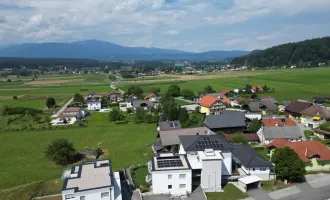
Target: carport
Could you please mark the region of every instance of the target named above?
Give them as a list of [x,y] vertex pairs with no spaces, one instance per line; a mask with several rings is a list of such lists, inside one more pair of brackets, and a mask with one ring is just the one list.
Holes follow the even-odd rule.
[[251,176],[248,176],[238,179],[238,183],[237,184],[240,189],[245,192],[255,189],[259,188],[261,183],[261,179],[257,176],[253,175],[249,175]]

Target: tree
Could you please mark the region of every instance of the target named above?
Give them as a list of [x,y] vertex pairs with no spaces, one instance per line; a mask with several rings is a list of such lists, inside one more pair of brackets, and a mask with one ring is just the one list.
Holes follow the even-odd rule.
[[142,98],[143,96],[143,92],[144,92],[142,88],[138,86],[129,86],[127,93],[127,95],[134,95],[138,97],[138,98]]
[[83,103],[85,102],[84,98],[81,94],[77,93],[75,93],[73,99],[73,101]]
[[259,97],[255,94],[252,94],[250,98],[253,99],[257,99]]
[[251,94],[252,93],[251,88],[252,90],[252,86],[250,84],[246,84],[245,89],[246,93]]
[[215,93],[216,91],[211,87],[213,86],[207,85],[203,90],[203,92],[202,92],[204,95],[210,93]]
[[49,108],[53,108],[56,104],[55,99],[51,97],[48,97],[46,101],[46,106]]
[[111,73],[108,77],[111,82],[115,82],[117,79],[118,78],[114,75],[112,74]]
[[151,92],[152,90],[152,94],[153,93],[157,95],[160,93],[160,88],[152,88]]
[[248,142],[241,133],[240,135],[237,135],[233,136],[231,142],[235,144],[248,144]]
[[288,147],[284,147],[286,148],[276,149],[275,151],[271,158],[273,163],[275,164],[275,168],[277,177],[277,179],[283,180],[287,180],[291,182],[299,181],[304,175],[306,173],[305,169],[305,165],[303,161],[300,158],[297,153],[290,148]]
[[123,115],[119,109],[115,108],[116,109],[112,109],[109,113],[109,121],[118,121],[123,120],[125,119],[125,115]]
[[263,91],[265,92],[269,91],[269,89],[266,84],[263,86]]
[[184,89],[181,91],[181,95],[186,99],[193,100],[195,96],[194,92],[188,89]]
[[160,103],[161,103],[162,110],[165,114],[167,120],[177,120],[179,115],[178,105],[175,102],[174,98],[167,93],[160,99]]
[[254,119],[250,122],[249,127],[249,131],[251,131],[253,133],[259,132],[257,131],[262,127],[262,123],[257,119]]
[[107,107],[108,105],[108,96],[106,95],[102,97],[101,102],[101,106],[103,107]]
[[146,112],[145,110],[141,108],[137,108],[135,113],[134,120],[135,123],[143,123],[145,118]]
[[58,164],[62,165],[66,165],[71,162],[74,158],[76,154],[76,151],[72,143],[70,142],[66,139],[57,139],[53,141],[48,146],[46,149],[45,154],[47,158],[51,160],[56,162]]
[[11,79],[7,79],[7,82],[11,82]]
[[11,109],[8,105],[5,105],[1,107],[0,114],[3,116],[7,115],[8,113]]
[[13,99],[16,100],[17,100],[17,96],[13,96]]
[[184,126],[184,128],[187,127],[187,123],[189,119],[189,115],[188,111],[184,108],[179,108],[179,115],[178,119],[180,122],[183,128]]
[[180,94],[180,87],[177,85],[170,85],[168,89],[168,92],[167,92],[170,96],[174,97],[178,97]]

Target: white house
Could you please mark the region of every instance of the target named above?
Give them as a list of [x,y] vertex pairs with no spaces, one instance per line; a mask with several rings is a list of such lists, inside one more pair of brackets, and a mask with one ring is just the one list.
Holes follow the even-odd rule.
[[94,161],[86,162],[80,165],[74,166],[72,167],[71,172],[69,176],[65,178],[64,183],[62,190],[62,200],[106,200],[122,200],[119,172],[113,172],[110,160],[101,160],[99,161]]
[[155,102],[160,100],[160,97],[153,93],[149,94],[143,98],[145,99],[143,100],[149,100],[147,101]]
[[192,171],[190,166],[186,159],[184,155],[178,155],[176,156],[172,154],[160,154],[160,156],[153,158],[149,167],[149,172],[151,172],[152,188],[152,194],[169,194],[173,196],[186,196],[192,192]]
[[89,94],[87,97],[88,110],[100,110],[101,108],[101,100],[102,96],[100,95],[93,94]]
[[301,141],[303,133],[299,127],[295,126],[279,126],[271,127],[273,126],[266,127],[262,126],[258,131],[257,134],[261,142],[261,143],[268,144],[274,140],[275,139],[282,138],[286,139],[290,141]]

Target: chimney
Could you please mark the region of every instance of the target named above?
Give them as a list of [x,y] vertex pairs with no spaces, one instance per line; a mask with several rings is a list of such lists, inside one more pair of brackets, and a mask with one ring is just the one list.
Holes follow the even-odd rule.
[[305,155],[307,158],[307,149],[306,147]]
[[276,123],[276,127],[280,126],[279,125],[277,121]]

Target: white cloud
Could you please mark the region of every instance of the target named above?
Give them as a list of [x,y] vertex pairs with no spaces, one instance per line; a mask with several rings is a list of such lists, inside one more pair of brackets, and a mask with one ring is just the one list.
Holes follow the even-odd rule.
[[180,33],[176,30],[171,30],[164,32],[169,35],[177,35]]
[[240,44],[248,43],[250,40],[250,39],[246,37],[241,37],[243,38],[237,38],[225,41],[224,45],[230,46]]

